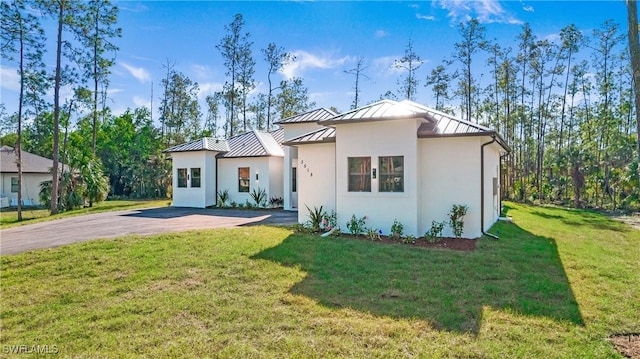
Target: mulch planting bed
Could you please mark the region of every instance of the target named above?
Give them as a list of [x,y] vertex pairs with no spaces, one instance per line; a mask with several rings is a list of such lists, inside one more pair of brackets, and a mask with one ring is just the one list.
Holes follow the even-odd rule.
[[358,236],[346,234],[340,235],[343,237],[354,239],[389,244],[401,244],[412,247],[439,248],[461,251],[474,251],[476,244],[476,240],[470,239],[447,237],[439,238],[439,242],[432,243],[421,237],[416,239],[415,243],[403,243],[399,240],[395,238],[387,236],[380,236],[380,240],[376,240],[372,241],[363,235],[358,235]]
[[640,359],[640,334],[626,334],[613,336],[610,339],[616,348],[620,353],[628,358]]

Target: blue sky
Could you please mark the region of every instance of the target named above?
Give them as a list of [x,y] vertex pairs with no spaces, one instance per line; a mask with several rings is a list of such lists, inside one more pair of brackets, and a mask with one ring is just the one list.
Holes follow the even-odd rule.
[[[498,1],[494,0],[468,1],[455,0],[415,2],[225,2],[203,1],[115,1],[120,9],[119,22],[124,34],[117,42],[119,49],[111,78],[109,105],[115,113],[141,106],[149,106],[152,84],[154,96],[154,115],[162,93],[160,83],[164,75],[163,65],[168,60],[175,64],[175,68],[198,83],[203,105],[205,96],[219,90],[225,81],[225,70],[220,53],[215,47],[225,34],[224,26],[230,23],[236,13],[244,14],[245,30],[251,34],[256,70],[257,91],[266,92],[266,69],[260,50],[272,41],[295,55],[297,60],[286,67],[278,76],[278,80],[298,76],[303,78],[312,99],[320,107],[334,106],[343,111],[349,108],[353,95],[353,76],[345,74],[343,70],[353,69],[357,57],[363,57],[368,67],[364,73],[371,79],[361,82],[363,102],[375,100],[388,90],[396,91],[402,73],[393,67],[393,61],[401,57],[409,40],[414,41],[414,48],[424,62],[417,75],[421,81],[416,100],[426,105],[434,103],[430,91],[424,87],[424,80],[430,71],[451,55],[454,43],[459,40],[456,24],[470,18],[476,18],[487,27],[487,38],[496,38],[502,46],[516,46],[515,38],[525,22],[529,22],[537,38],[556,40],[562,27],[574,22],[587,36],[609,18],[619,23],[621,31],[626,32],[626,7],[624,1],[565,1]],[[17,77],[14,64],[2,60],[2,100],[10,113],[16,109]],[[52,47],[54,35],[53,27],[46,27]],[[47,55],[48,63],[53,64],[53,50]]]

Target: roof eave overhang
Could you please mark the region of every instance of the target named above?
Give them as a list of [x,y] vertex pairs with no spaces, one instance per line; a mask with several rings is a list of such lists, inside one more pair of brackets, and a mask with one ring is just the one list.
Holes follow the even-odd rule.
[[482,132],[463,133],[445,134],[419,134],[417,138],[442,138],[465,137],[495,137],[496,141],[507,153],[511,153],[511,148],[507,145],[503,138],[495,131],[484,131]]
[[328,143],[334,143],[335,141],[335,137],[329,137],[331,138],[326,138],[319,140],[310,141],[296,142],[295,141],[291,142],[292,141],[283,142],[283,145],[290,146],[294,146],[311,144]]
[[265,155],[245,156],[231,156],[227,157],[223,156],[219,156],[218,159],[229,159],[248,158],[254,158],[273,157],[284,157],[284,155],[277,155],[271,154],[267,154]]

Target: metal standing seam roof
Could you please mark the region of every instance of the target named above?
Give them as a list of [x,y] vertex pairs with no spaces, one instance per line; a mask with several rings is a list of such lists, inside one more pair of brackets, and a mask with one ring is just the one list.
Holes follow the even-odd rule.
[[325,108],[320,108],[301,114],[292,116],[281,120],[274,123],[277,124],[306,123],[312,122],[316,122],[334,117],[338,114],[333,111]]
[[207,137],[195,140],[166,149],[162,152],[169,153],[176,152],[199,151],[206,151],[227,152],[230,150],[228,141],[223,139],[219,139]]
[[280,144],[276,141],[272,135],[268,133],[260,132],[254,130],[228,139],[230,151],[219,155],[219,157],[224,158],[251,157],[275,156],[284,157],[284,152]]
[[303,144],[318,143],[335,142],[335,128],[329,127],[318,129],[313,131],[294,138],[290,140],[283,143],[285,145],[298,145]]
[[[51,168],[53,167],[53,160],[22,150],[21,152],[22,168],[22,173],[50,173]],[[17,160],[17,154],[13,148],[8,146],[2,146],[0,149],[0,172],[5,173],[17,173],[18,171],[16,162]],[[61,162],[59,162],[60,168],[67,166]]]
[[281,145],[283,143],[284,139],[284,129],[282,128],[280,128],[276,130],[270,132],[270,135],[275,139],[277,143]]
[[330,125],[349,122],[365,122],[381,120],[388,120],[406,118],[425,118],[426,114],[418,104],[400,102],[389,100],[382,100],[377,102],[358,108],[319,122],[320,125]]
[[[352,122],[365,122],[413,118],[420,118],[425,120],[417,130],[417,137],[463,136],[474,135],[495,135],[498,143],[509,152],[510,150],[505,141],[493,130],[487,127],[467,121],[408,100],[400,102],[389,100],[382,100],[342,114],[329,119],[317,122],[321,125],[333,125]],[[329,142],[335,141],[335,131],[327,128],[310,132],[292,139],[283,144],[288,145],[296,145],[308,143]]]

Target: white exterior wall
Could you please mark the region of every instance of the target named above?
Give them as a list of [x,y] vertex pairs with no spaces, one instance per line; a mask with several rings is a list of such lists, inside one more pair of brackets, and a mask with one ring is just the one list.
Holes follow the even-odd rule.
[[[484,147],[484,165],[485,163],[484,175],[485,179],[484,184],[484,204],[485,208],[484,215],[484,230],[488,231],[494,223],[498,220],[500,213],[500,171],[500,146],[495,143]],[[494,178],[496,178],[498,189],[494,192]],[[491,142],[488,138],[484,137],[482,143]]]
[[[52,180],[52,174],[40,173],[23,173],[22,184],[22,193],[23,205],[40,205],[39,198],[40,185],[43,181]],[[18,177],[18,172],[14,173],[1,173],[1,183],[0,194],[5,197],[9,198],[11,206],[17,206],[17,192],[13,193],[11,191],[11,177]]]
[[[309,220],[307,206],[311,209],[323,207],[323,210],[329,213],[336,210],[335,200],[336,200],[335,190],[336,186],[335,165],[335,143],[320,143],[303,145],[298,147],[298,194],[299,198],[298,222],[303,223]],[[345,226],[338,224],[343,228]]]
[[283,197],[283,183],[284,171],[283,169],[284,165],[284,161],[283,157],[277,157],[273,156],[269,158],[269,186],[267,190],[268,197],[267,201],[273,197]]
[[[284,175],[283,180],[283,188],[284,210],[296,210],[300,206],[306,210],[299,200],[297,192],[293,194],[291,190],[292,178],[292,167],[296,167],[298,162],[298,149],[295,147],[283,146],[285,155],[284,158],[284,166],[283,171]],[[299,136],[324,127],[314,122],[308,123],[298,123],[282,124],[284,131],[284,140],[286,141]]]
[[[384,234],[388,234],[395,218],[403,224],[405,234],[420,235],[418,219],[418,205],[419,195],[418,178],[419,168],[416,131],[419,125],[419,120],[413,119],[347,124],[336,125],[336,195],[337,217],[339,226],[346,232],[346,222],[355,214],[358,218],[367,215],[366,226],[381,229]],[[378,185],[379,174],[378,163],[379,156],[404,156],[404,192],[400,193],[379,192]],[[378,179],[371,179],[371,192],[348,192],[348,157],[367,157],[371,156],[371,169],[378,169]]]
[[[241,158],[218,158],[218,191],[228,190],[230,200],[239,204],[243,204],[247,201],[252,204],[254,203],[250,195],[254,189],[263,188],[267,193],[267,202],[271,197],[282,196],[282,189],[281,191],[282,182],[276,183],[282,179],[282,174],[278,175],[276,172],[282,173],[282,157],[245,157]],[[249,167],[250,171],[250,185],[249,192],[239,192],[238,171],[242,167]],[[270,172],[270,163],[277,167]],[[256,181],[256,174],[258,174],[258,178]]]
[[[180,207],[189,207],[204,208],[208,206],[215,205],[215,156],[218,152],[206,151],[194,151],[190,152],[178,152],[172,153],[172,159],[173,163],[172,167],[173,175],[172,183],[173,191],[173,206]],[[191,188],[191,168],[201,168],[201,188]],[[178,188],[178,168],[186,168],[188,176],[187,188]]]
[[[448,214],[454,204],[468,205],[469,209],[464,218],[464,229],[463,238],[476,238],[481,236],[482,232],[480,227],[481,211],[480,205],[481,197],[480,165],[481,161],[480,153],[481,145],[492,140],[487,136],[429,138],[419,139],[419,147],[422,166],[420,178],[427,179],[422,183],[420,217],[420,231],[423,235],[430,227],[432,220],[443,221],[447,223],[443,231],[443,236],[454,236],[448,224],[449,220]],[[499,160],[499,145],[485,146],[485,231],[498,219],[499,195],[493,196],[493,177],[499,177],[497,173]]]

